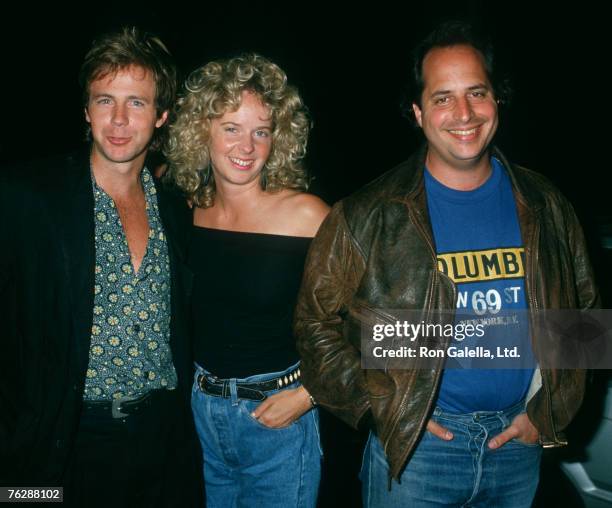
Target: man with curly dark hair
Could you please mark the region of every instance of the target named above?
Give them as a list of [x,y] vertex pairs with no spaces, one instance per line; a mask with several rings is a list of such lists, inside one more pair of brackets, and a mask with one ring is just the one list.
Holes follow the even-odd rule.
[[[318,402],[354,427],[363,425],[371,429],[361,472],[364,507],[410,506],[414,507],[461,506],[530,507],[536,490],[542,448],[567,444],[562,432],[579,409],[585,385],[585,370],[538,369],[533,356],[543,339],[538,333],[530,337],[528,311],[595,307],[598,297],[581,229],[570,204],[543,176],[510,163],[492,144],[498,125],[498,105],[505,100],[507,88],[496,73],[491,45],[484,42],[467,24],[450,21],[435,29],[414,52],[411,111],[427,142],[406,162],[335,206],[312,243],[296,313],[296,332],[302,360],[303,383]],[[411,329],[403,315],[413,320]],[[487,346],[496,353],[487,357]]]

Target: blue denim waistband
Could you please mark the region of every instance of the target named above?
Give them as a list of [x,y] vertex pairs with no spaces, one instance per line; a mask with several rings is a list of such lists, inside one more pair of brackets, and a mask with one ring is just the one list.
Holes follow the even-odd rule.
[[476,421],[481,422],[489,420],[497,419],[502,416],[509,420],[511,420],[517,415],[525,411],[526,405],[526,401],[523,399],[509,408],[498,411],[478,411],[470,413],[465,413],[459,414],[446,411],[437,406],[433,412],[433,416],[454,420],[460,423],[471,423]]

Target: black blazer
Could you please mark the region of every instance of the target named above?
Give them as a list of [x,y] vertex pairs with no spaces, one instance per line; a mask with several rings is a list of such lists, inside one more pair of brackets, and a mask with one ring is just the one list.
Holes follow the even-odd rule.
[[[87,150],[77,155],[33,163],[2,173],[0,180],[0,485],[59,485],[74,438],[80,411],[89,351],[92,322],[95,253],[94,242],[93,196]],[[171,269],[171,349],[181,391],[185,398],[184,414],[178,416],[184,424],[184,432],[193,433],[193,425],[189,404],[192,364],[187,302],[193,276],[184,264],[192,216],[183,198],[167,191],[156,181],[160,214],[168,241]]]

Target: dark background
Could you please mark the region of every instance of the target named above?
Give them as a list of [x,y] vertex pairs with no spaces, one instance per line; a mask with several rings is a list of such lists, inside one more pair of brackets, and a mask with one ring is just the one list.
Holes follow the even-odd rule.
[[[174,54],[183,75],[212,59],[228,57],[244,51],[256,51],[278,63],[301,93],[314,121],[306,163],[315,178],[311,190],[331,204],[406,158],[420,144],[420,135],[400,113],[400,101],[408,73],[409,50],[440,20],[457,17],[467,18],[491,28],[500,61],[514,82],[515,96],[509,109],[501,112],[497,142],[509,159],[548,175],[574,203],[586,229],[602,286],[609,289],[610,271],[598,247],[601,224],[612,224],[612,208],[608,182],[610,166],[608,154],[611,93],[605,75],[610,63],[604,12],[582,1],[562,8],[559,3],[466,1],[462,2],[406,2],[393,5],[374,2],[365,7],[328,2],[324,4],[256,2],[200,2],[191,4],[170,0],[163,4],[124,2],[89,3],[73,8],[13,4],[3,17],[0,38],[2,53],[0,145],[0,165],[70,151],[83,142],[85,127],[76,73],[93,36],[131,23],[158,34]],[[326,506],[357,506],[359,485],[355,477],[360,463],[360,436],[324,413],[323,428],[326,457],[321,503]],[[557,502],[550,492],[561,492],[562,506],[570,506],[552,462],[543,480],[545,491],[539,495],[542,506]]]
[[13,14],[4,14],[0,35],[3,69],[1,85],[3,101],[0,143],[0,164],[72,150],[83,138],[84,124],[76,73],[93,36],[126,24],[135,24],[159,34],[176,57],[183,76],[208,61],[246,51],[257,51],[278,63],[298,87],[310,111],[314,123],[306,162],[315,178],[312,190],[332,203],[403,160],[419,145],[419,135],[400,114],[399,104],[408,73],[409,50],[441,19],[463,16],[490,27],[501,60],[513,80],[516,92],[512,106],[502,113],[497,142],[511,160],[547,174],[580,207],[587,203],[589,210],[603,215],[611,212],[603,180],[607,175],[605,125],[609,120],[603,109],[611,100],[604,73],[609,65],[605,27],[596,27],[604,14],[582,2],[563,8],[553,4],[543,9],[538,2],[513,3],[484,1],[406,3],[402,9],[377,2],[367,8],[331,3],[317,8],[308,3],[232,2],[200,2],[192,4],[176,1],[162,4],[123,2],[88,3],[73,9],[13,4]]

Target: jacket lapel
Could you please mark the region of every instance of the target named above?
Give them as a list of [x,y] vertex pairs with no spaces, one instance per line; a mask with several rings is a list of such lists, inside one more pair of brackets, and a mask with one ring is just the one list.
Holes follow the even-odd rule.
[[188,245],[191,232],[191,225],[193,220],[192,212],[188,207],[185,199],[181,196],[177,195],[173,189],[168,187],[158,179],[154,179],[157,193],[157,198],[161,220],[170,242],[182,261],[186,259]]
[[56,212],[55,221],[62,254],[64,275],[69,288],[70,302],[66,302],[71,311],[73,328],[71,365],[77,373],[84,374],[77,379],[83,379],[87,367],[92,323],[93,302],[94,298],[95,234],[93,213],[94,207],[92,187],[88,161],[84,153],[68,159],[63,179],[58,180],[58,192],[54,193],[57,200],[52,207]]
[[171,329],[170,344],[175,368],[184,393],[188,396],[191,383],[192,362],[191,355],[189,316],[188,304],[193,282],[193,274],[186,264],[186,258],[191,230],[192,215],[183,198],[173,195],[170,191],[166,190],[161,182],[155,180],[160,218],[163,225],[169,252],[171,271]]

